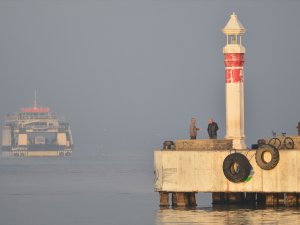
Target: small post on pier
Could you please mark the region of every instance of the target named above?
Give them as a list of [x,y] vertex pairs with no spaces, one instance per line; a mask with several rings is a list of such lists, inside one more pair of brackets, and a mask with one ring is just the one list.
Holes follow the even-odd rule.
[[285,205],[284,200],[284,193],[277,193],[277,198],[278,206],[284,206]]
[[242,192],[237,192],[235,193],[226,193],[228,203],[231,204],[238,204],[243,202],[244,200],[244,193]]
[[286,193],[286,206],[289,207],[293,206],[297,206],[297,194],[295,193]]
[[195,194],[197,193],[193,192],[190,192],[186,194],[188,194],[188,196],[189,206],[193,207],[197,206],[196,202],[196,198]]
[[250,205],[253,204],[253,206],[256,202],[256,193],[250,192],[246,192],[245,195],[245,199],[246,203]]
[[225,193],[223,192],[213,192],[212,195],[212,204],[220,204],[225,203]]
[[177,206],[177,197],[176,192],[173,192],[172,195],[172,206],[175,207]]
[[264,205],[266,200],[266,198],[265,194],[261,193],[257,193],[257,204],[260,205]]
[[189,205],[188,194],[184,192],[177,192],[176,195],[177,206],[181,207],[185,207]]
[[159,192],[160,196],[160,206],[163,207],[169,206],[169,196],[168,192]]
[[297,205],[300,206],[300,193],[297,193]]
[[277,197],[275,193],[266,193],[265,196],[265,205],[268,206],[276,206],[277,204]]

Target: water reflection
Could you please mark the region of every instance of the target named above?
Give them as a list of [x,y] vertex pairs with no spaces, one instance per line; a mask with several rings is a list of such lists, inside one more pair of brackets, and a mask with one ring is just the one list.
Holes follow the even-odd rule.
[[161,209],[156,212],[156,225],[186,225],[190,224],[195,225],[201,224],[236,225],[247,225],[262,224],[266,225],[270,224],[300,224],[300,213],[299,209],[289,209],[285,208],[271,209],[256,209],[246,208],[222,207],[218,207],[208,208],[198,208],[189,210],[181,209]]

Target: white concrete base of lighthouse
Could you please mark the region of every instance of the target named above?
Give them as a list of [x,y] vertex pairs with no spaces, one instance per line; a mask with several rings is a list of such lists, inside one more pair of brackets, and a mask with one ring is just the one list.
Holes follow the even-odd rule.
[[228,139],[232,139],[233,143],[233,149],[247,149],[247,147],[245,143],[245,139],[243,138],[225,138]]
[[244,129],[244,86],[242,82],[238,83],[226,83],[226,134],[225,139],[232,139],[233,141],[233,148],[236,149],[246,149]]

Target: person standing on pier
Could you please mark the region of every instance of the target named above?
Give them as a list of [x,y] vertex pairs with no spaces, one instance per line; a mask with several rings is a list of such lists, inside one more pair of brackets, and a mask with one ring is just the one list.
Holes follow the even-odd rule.
[[207,129],[208,133],[210,139],[217,139],[217,132],[219,128],[218,127],[217,123],[212,120],[214,119],[210,118],[209,120],[208,127]]
[[192,140],[196,139],[197,135],[197,131],[200,130],[201,130],[201,128],[197,128],[196,125],[196,118],[193,117],[191,120],[189,131],[190,133],[190,139]]

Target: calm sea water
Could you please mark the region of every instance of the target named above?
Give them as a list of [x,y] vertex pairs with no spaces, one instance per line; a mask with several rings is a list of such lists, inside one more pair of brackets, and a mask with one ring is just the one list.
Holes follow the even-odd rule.
[[135,225],[155,225],[238,224],[300,224],[300,209],[250,209],[211,207],[210,194],[197,194],[197,208],[192,210],[175,209],[159,209],[159,195],[153,191],[153,156],[131,155],[105,155],[90,157],[85,156],[81,157],[75,155],[69,158],[0,158],[0,225]]

